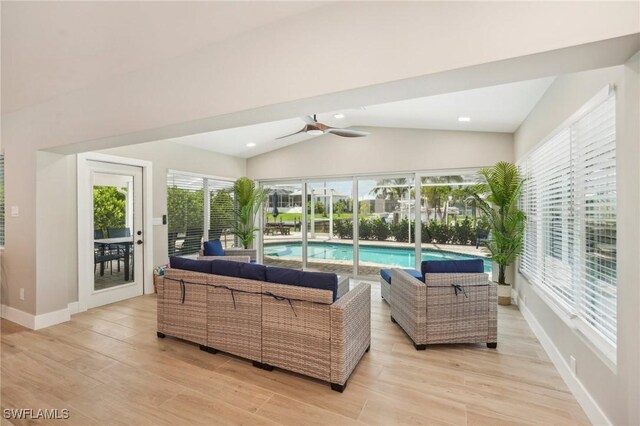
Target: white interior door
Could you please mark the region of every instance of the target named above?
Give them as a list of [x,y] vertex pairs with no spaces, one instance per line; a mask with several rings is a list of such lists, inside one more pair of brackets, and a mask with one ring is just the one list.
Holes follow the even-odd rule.
[[90,189],[91,208],[88,212],[92,226],[93,243],[91,248],[93,252],[93,280],[86,281],[87,309],[142,295],[144,286],[143,259],[144,232],[143,225],[144,202],[141,167],[94,161],[88,161],[91,182]]

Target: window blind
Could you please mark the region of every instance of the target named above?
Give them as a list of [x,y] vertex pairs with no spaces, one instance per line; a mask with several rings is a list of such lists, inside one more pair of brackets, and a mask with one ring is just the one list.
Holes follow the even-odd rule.
[[235,198],[233,190],[234,182],[222,180],[207,179],[207,187],[210,199],[209,206],[208,240],[220,239],[224,248],[235,246],[235,238],[232,232],[234,214]]
[[519,163],[522,172],[526,178],[520,203],[527,216],[523,254],[520,260],[520,271],[535,285],[548,295],[562,310],[575,317],[580,323],[596,333],[607,345],[616,346],[616,173],[615,96],[613,93],[582,111],[582,115],[561,129]]
[[169,173],[167,177],[167,204],[168,226],[168,250],[169,256],[176,255],[189,255],[198,253],[201,247],[204,233],[204,178],[173,173]]
[[616,343],[616,293],[617,286],[616,275],[616,140],[615,117],[615,97],[611,96],[606,101],[590,112],[572,126],[572,148],[574,155],[574,179],[573,186],[575,193],[576,227],[580,230],[578,247],[579,261],[575,273],[575,278],[581,289],[580,297],[577,306],[579,317],[609,342]]

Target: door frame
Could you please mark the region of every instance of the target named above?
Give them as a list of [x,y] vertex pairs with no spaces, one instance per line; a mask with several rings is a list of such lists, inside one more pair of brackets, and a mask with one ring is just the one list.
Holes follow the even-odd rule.
[[92,220],[86,213],[93,210],[91,195],[91,168],[87,161],[95,161],[130,166],[142,167],[143,213],[144,244],[143,248],[143,294],[153,293],[153,231],[152,162],[143,160],[90,152],[77,155],[77,220],[78,226],[77,231],[78,263],[77,267],[78,275],[78,312],[85,312],[88,308],[88,301],[90,294],[87,282],[93,282],[93,266],[94,260],[91,255],[93,249]]

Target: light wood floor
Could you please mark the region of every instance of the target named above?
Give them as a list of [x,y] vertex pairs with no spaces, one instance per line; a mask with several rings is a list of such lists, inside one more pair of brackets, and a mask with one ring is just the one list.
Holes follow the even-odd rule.
[[156,338],[155,296],[143,296],[75,315],[70,322],[38,331],[30,331],[5,320],[1,324],[1,408],[67,408],[71,412],[69,421],[50,421],[56,424],[171,424],[257,424],[328,425],[369,424],[382,425],[405,424],[485,424],[489,425],[538,424],[588,424],[588,420],[516,308],[499,308],[499,349],[491,350],[482,345],[434,346],[418,353],[398,326],[390,322],[388,305],[380,300],[378,283],[372,283],[372,345],[352,376],[343,395],[332,391],[328,384],[278,370],[270,372],[254,368],[250,362],[221,354],[209,354],[199,350],[197,345],[169,338]]

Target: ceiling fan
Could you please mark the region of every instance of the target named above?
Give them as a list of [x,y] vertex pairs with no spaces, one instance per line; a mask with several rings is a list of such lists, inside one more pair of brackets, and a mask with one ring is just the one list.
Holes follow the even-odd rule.
[[281,139],[302,133],[305,133],[312,136],[317,136],[328,133],[344,137],[363,137],[370,134],[367,132],[357,130],[337,128],[331,127],[317,121],[316,115],[314,113],[313,117],[307,115],[301,118],[307,123],[300,131],[284,136],[275,139]]

